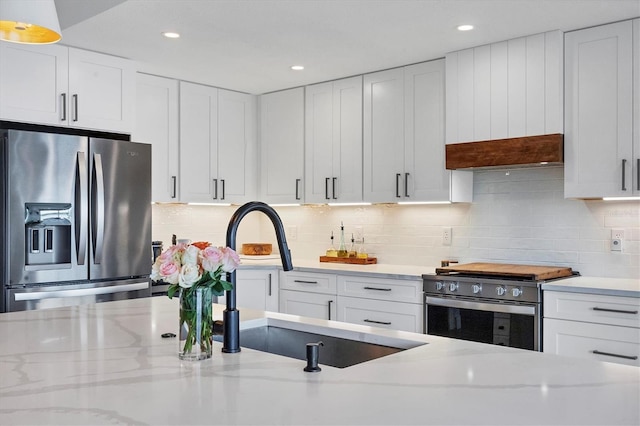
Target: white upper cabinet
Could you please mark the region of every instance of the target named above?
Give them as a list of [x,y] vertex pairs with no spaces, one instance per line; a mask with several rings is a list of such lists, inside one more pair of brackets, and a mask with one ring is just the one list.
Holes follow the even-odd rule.
[[637,19],[565,33],[565,100],[565,198],[597,198],[611,196],[637,196],[640,192],[640,122],[639,79],[640,69],[640,20]]
[[136,85],[136,121],[131,140],[152,144],[152,202],[177,202],[179,198],[178,190],[179,166],[178,98],[178,81],[171,79],[144,74],[138,74]]
[[0,42],[0,119],[56,126],[65,126],[121,133],[130,133],[133,129],[133,121],[135,90],[135,68],[134,63],[125,59],[58,45],[33,46]]
[[444,93],[444,60],[437,60],[371,74],[364,75],[364,202],[412,202],[471,201],[472,191],[472,172],[446,171],[444,154],[445,138],[444,134],[445,118]]
[[220,200],[226,203],[241,204],[245,202],[254,200],[257,195],[257,142],[255,121],[256,117],[256,103],[255,96],[242,93],[218,89],[218,133],[217,164]]
[[180,201],[200,203],[242,203],[254,197],[255,187],[253,174],[255,169],[255,139],[253,127],[255,104],[253,96],[186,82],[180,82]]
[[260,200],[269,204],[302,203],[304,199],[303,175],[304,171],[304,88],[296,88],[272,93],[260,96],[260,155],[261,175],[260,184]]
[[350,78],[306,87],[305,104],[305,201],[309,203],[350,202],[362,202],[362,76]]
[[551,134],[563,132],[563,40],[561,31],[553,31],[450,53],[446,55],[446,143],[455,143]]

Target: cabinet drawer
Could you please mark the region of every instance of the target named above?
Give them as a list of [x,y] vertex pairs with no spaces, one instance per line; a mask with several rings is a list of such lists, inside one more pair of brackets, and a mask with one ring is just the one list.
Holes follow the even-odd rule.
[[382,301],[338,296],[338,321],[403,331],[422,333],[422,321],[423,323],[422,305],[416,305],[407,303]]
[[564,292],[544,291],[544,318],[550,318],[563,319],[621,326],[640,328],[640,298],[623,297]]
[[543,324],[543,344],[544,352],[576,357],[594,359],[603,361],[636,366],[640,366],[640,329],[553,319],[545,318]]
[[331,294],[336,294],[336,274],[309,273],[292,271],[286,272],[282,271],[280,277],[280,288],[285,289],[318,293]]
[[361,276],[338,276],[337,280],[338,286],[338,295],[364,298],[422,304],[422,281],[414,280],[385,279]]
[[300,316],[330,320],[336,319],[336,295],[317,294],[306,292],[284,290],[280,290],[280,312]]

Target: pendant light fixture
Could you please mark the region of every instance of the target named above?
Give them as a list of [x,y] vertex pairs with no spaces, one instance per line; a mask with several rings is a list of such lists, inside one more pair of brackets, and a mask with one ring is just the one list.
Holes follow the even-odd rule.
[[0,40],[17,43],[36,44],[48,44],[58,42],[61,38],[61,31],[55,5],[54,0],[0,0]]

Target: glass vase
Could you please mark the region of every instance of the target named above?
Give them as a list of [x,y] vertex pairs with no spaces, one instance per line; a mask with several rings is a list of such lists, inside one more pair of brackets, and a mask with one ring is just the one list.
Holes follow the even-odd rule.
[[179,300],[180,310],[179,345],[179,359],[184,360],[193,361],[207,359],[212,356],[213,329],[213,322],[212,291],[208,288],[194,288],[184,289],[180,289],[180,296]]

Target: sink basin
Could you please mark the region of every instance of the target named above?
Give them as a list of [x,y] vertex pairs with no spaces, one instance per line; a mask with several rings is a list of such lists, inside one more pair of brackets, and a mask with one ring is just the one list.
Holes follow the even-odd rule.
[[[389,355],[408,349],[426,344],[422,342],[395,338],[348,330],[300,323],[271,318],[254,320],[241,324],[240,335],[240,346],[243,347],[306,361],[306,344],[322,341],[324,346],[319,348],[319,364],[343,368]],[[221,340],[221,336],[216,336],[216,340]]]

